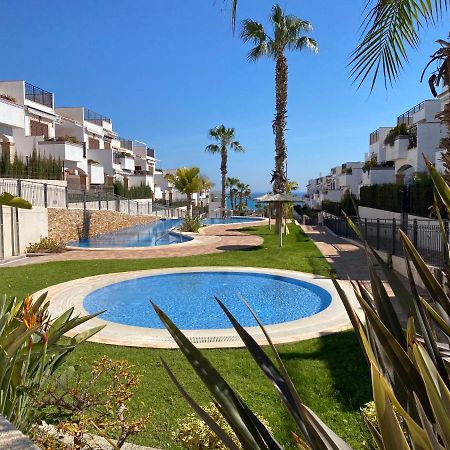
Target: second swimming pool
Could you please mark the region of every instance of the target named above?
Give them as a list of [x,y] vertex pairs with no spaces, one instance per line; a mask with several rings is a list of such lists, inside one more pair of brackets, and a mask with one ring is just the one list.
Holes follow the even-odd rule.
[[[72,247],[87,248],[112,248],[135,247],[141,247],[167,245],[185,242],[192,240],[192,237],[170,231],[182,223],[182,219],[167,219],[157,221],[149,224],[136,226],[86,239],[82,239],[78,241],[69,243],[68,246]],[[229,218],[210,218],[203,221],[204,225],[231,224],[249,222],[257,222],[265,219],[257,217],[245,217],[233,216]]]

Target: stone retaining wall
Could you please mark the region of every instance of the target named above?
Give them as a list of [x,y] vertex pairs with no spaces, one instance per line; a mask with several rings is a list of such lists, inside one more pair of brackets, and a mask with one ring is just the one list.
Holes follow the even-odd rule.
[[78,240],[81,236],[90,237],[97,235],[114,231],[132,226],[150,223],[158,219],[152,216],[134,216],[114,211],[90,211],[76,210],[48,208],[48,236],[58,241],[66,243],[71,241]]

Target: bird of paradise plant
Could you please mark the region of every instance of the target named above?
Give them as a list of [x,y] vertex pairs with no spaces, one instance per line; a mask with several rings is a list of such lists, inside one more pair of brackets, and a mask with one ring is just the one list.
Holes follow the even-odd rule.
[[63,339],[63,335],[98,314],[79,317],[72,314],[75,309],[71,308],[58,317],[51,318],[48,310],[49,302],[45,300],[48,295],[44,294],[35,300],[29,295],[21,300],[14,298],[9,298],[5,295],[0,296],[0,413],[20,430],[26,433],[30,428],[35,413],[32,401],[48,378],[64,360],[67,355],[79,344],[101,330],[102,326],[93,328],[85,332],[80,333],[71,338]]

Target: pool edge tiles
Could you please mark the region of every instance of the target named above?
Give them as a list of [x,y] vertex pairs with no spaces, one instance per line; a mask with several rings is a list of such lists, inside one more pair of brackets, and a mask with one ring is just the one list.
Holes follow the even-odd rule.
[[[268,325],[266,328],[274,343],[278,344],[298,341],[313,338],[347,329],[351,327],[346,311],[330,279],[315,275],[278,269],[265,269],[249,267],[219,267],[204,267],[160,269],[101,275],[71,281],[50,287],[34,294],[35,298],[40,294],[47,291],[50,302],[49,311],[54,318],[73,306],[75,314],[86,315],[87,313],[83,306],[84,297],[96,289],[106,285],[128,279],[161,274],[181,272],[210,271],[222,271],[264,273],[289,277],[316,284],[329,292],[331,296],[331,304],[324,310],[313,316],[286,323],[274,325]],[[136,327],[108,322],[97,317],[87,322],[67,334],[71,336],[97,326],[106,325],[104,329],[92,337],[89,341],[107,344],[123,346],[154,348],[178,348],[167,331],[161,329]],[[185,335],[200,348],[227,348],[242,347],[243,343],[232,328],[208,330],[186,330]],[[256,327],[246,327],[247,330],[260,345],[267,345],[266,340],[260,329]],[[358,312],[357,303],[350,285],[342,282],[342,287]]]
[[327,308],[331,302],[330,292],[315,284],[291,277],[264,273],[213,270],[169,273],[160,275],[154,274],[113,283],[90,292],[84,299],[83,306],[90,314],[100,310],[106,310],[102,315],[103,320],[120,324],[146,328],[164,329],[163,325],[150,306],[149,298],[169,315],[174,323],[183,330],[209,329],[222,329],[230,327],[230,323],[214,298],[219,298],[243,327],[255,327],[256,322],[240,298],[240,295],[247,300],[262,322],[266,325],[276,325],[312,316]]

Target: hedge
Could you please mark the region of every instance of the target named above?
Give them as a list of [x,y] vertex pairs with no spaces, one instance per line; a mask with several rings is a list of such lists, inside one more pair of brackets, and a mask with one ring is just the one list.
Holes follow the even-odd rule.
[[[360,190],[360,206],[364,206],[379,209],[395,212],[401,212],[401,191],[404,186],[396,184],[383,184],[381,185],[363,186]],[[410,214],[425,217],[429,216],[430,208],[433,203],[433,184],[430,177],[419,177],[410,186],[409,205],[405,205],[407,210]]]

